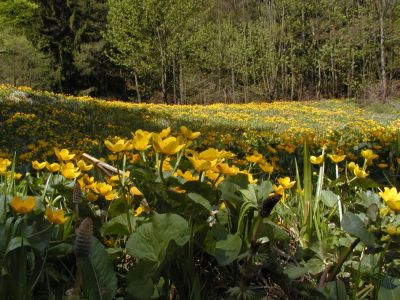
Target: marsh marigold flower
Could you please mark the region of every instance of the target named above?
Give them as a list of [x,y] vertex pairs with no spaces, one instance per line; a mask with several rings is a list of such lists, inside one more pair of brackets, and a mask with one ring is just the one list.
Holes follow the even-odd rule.
[[365,170],[361,168],[356,164],[353,170],[354,175],[359,178],[365,178],[369,175],[368,174]]
[[64,215],[64,211],[61,209],[54,209],[51,207],[47,207],[45,213],[46,217],[48,221],[54,224],[63,224],[67,221],[69,217],[65,217]]
[[152,136],[152,133],[138,129],[133,135],[133,145],[134,149],[138,151],[142,151],[146,150],[149,146],[149,142]]
[[20,197],[15,195],[10,203],[10,205],[15,212],[20,213],[24,213],[22,214],[28,213],[32,211],[36,204],[36,200],[33,196],[29,196],[24,200]]
[[217,165],[212,169],[216,172],[223,174],[227,176],[233,176],[237,175],[240,171],[240,170],[237,166],[231,165],[233,166],[230,166],[226,163],[221,163]]
[[36,170],[41,170],[45,168],[47,164],[46,160],[45,162],[41,162],[41,163],[36,160],[37,161],[33,161],[32,163],[32,167]]
[[113,143],[109,140],[105,140],[104,143],[107,148],[114,153],[116,153],[124,151],[128,151],[133,149],[133,145],[131,142],[127,141],[124,139],[120,139]]
[[51,164],[47,164],[46,167],[48,171],[52,173],[57,172],[60,170],[60,165],[57,163],[53,163]]
[[167,137],[166,139],[162,139],[161,135],[159,134],[153,134],[153,146],[154,150],[160,153],[168,155],[173,155],[180,151],[185,145],[186,144],[181,144],[179,140],[177,138],[173,137]]
[[278,178],[278,183],[285,189],[289,189],[294,186],[294,183],[295,185],[296,181],[290,181],[290,177],[285,177],[283,178]]
[[400,212],[400,193],[398,193],[396,187],[391,188],[385,187],[383,192],[379,192],[379,196],[383,199],[386,205],[391,209],[396,212]]
[[79,169],[80,168],[75,168],[74,164],[69,162],[70,163],[65,164],[61,166],[61,173],[64,177],[68,179],[72,179],[77,178],[80,174],[81,173]]
[[315,156],[310,156],[310,161],[313,165],[314,164],[318,165],[322,163],[324,159],[324,155],[321,155],[317,157]]
[[55,154],[60,161],[68,161],[75,157],[75,154],[70,153],[69,150],[65,149],[60,150],[60,151],[56,148],[54,148],[54,150]]
[[79,160],[77,163],[78,168],[82,171],[88,171],[92,169],[93,168],[93,164],[86,164],[84,160]]
[[190,140],[193,140],[200,136],[202,134],[199,132],[193,132],[185,126],[181,126],[180,129],[181,132],[184,137]]
[[331,160],[333,163],[337,164],[343,161],[346,157],[346,155],[340,155],[332,154],[328,154],[328,156]]
[[361,155],[369,162],[371,162],[375,159],[379,157],[378,155],[374,153],[371,149],[366,149],[361,151]]

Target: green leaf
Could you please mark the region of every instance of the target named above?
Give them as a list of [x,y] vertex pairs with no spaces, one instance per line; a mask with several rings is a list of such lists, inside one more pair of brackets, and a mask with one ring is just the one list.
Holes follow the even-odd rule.
[[82,263],[83,281],[82,288],[87,299],[98,299],[102,300],[113,299],[114,296],[117,289],[117,278],[115,273],[113,264],[108,255],[105,248],[96,238],[92,237],[91,250],[88,258],[79,259],[78,263]]
[[399,279],[395,279],[388,276],[385,276],[382,280],[378,293],[377,300],[396,300],[400,299],[400,281]]
[[154,288],[154,284],[152,278],[157,271],[157,264],[153,262],[147,261],[141,261],[136,264],[132,270],[128,272],[126,279],[127,281],[127,288],[129,295],[136,299],[144,299],[142,300],[148,299],[152,296]]
[[291,280],[299,278],[306,274],[308,271],[309,270],[305,267],[292,265],[288,265],[284,271],[284,272]]
[[269,220],[267,219],[263,219],[263,221],[256,237],[257,239],[263,237],[267,237],[272,241],[287,241],[289,238],[288,234],[277,225]]
[[155,262],[159,265],[163,262],[167,255],[166,251],[172,240],[179,246],[182,246],[189,241],[190,233],[188,222],[180,216],[175,214],[155,214],[150,218],[150,222],[142,225],[137,228],[136,232],[132,233],[127,242],[126,247],[128,254],[140,259],[143,259]]
[[330,208],[334,207],[337,204],[338,200],[338,195],[337,195],[331,191],[327,190],[323,190],[321,193],[321,199],[326,206]]
[[323,288],[327,295],[329,300],[345,300],[347,299],[346,288],[342,280],[336,280],[338,281],[334,281],[326,283]]
[[113,217],[113,216],[117,216],[126,213],[128,206],[126,201],[122,199],[118,199],[114,201],[110,204],[110,205],[108,213]]
[[11,239],[7,246],[5,253],[5,255],[21,247],[29,246],[29,247],[31,246],[29,242],[26,238],[18,236]]
[[307,261],[306,265],[308,269],[308,270],[312,275],[316,275],[320,273],[324,270],[326,266],[322,260],[314,257]]
[[231,263],[236,260],[240,252],[242,246],[242,242],[241,238],[237,235],[233,235],[227,232],[227,230],[221,224],[216,224],[209,233],[206,239],[205,244],[206,250],[209,254],[214,256],[217,260],[220,265],[227,265]]
[[242,197],[241,197],[236,193],[240,190],[240,186],[236,184],[226,181],[224,181],[218,185],[218,189],[222,192],[221,198],[226,201],[227,201],[237,210],[239,210],[241,205],[242,205],[243,201]]
[[273,190],[272,185],[273,184],[269,181],[265,180],[266,181],[262,181],[260,184],[255,187],[258,201],[261,202],[267,199],[272,191]]
[[196,203],[198,203],[199,204],[205,208],[209,211],[211,211],[211,206],[208,200],[206,199],[202,196],[196,193],[188,193],[188,195],[187,196]]
[[[103,225],[100,230],[102,236],[107,235],[128,235],[130,234],[128,222],[127,217],[126,213],[116,216],[118,217],[113,218],[104,224]],[[132,227],[134,228],[136,220],[133,216],[134,215],[130,215],[130,219]]]
[[366,244],[365,245],[373,247],[375,244],[375,239],[372,233],[369,232],[366,227],[362,220],[356,215],[350,212],[348,212],[343,216],[342,225],[343,229],[347,232],[357,237],[362,241]]

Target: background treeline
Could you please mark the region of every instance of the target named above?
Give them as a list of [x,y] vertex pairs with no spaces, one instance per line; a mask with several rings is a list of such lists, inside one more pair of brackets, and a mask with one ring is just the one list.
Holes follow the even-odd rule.
[[122,98],[134,101],[156,101],[168,103],[244,102],[261,100],[375,96],[383,98],[399,90],[400,64],[400,0],[264,0],[40,0],[1,0],[0,5],[0,82],[44,88],[67,93]]

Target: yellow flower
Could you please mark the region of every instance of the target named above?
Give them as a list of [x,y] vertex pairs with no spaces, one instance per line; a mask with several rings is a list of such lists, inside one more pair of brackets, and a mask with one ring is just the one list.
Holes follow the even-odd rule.
[[108,201],[112,201],[116,199],[117,197],[118,199],[118,193],[113,191],[110,192],[104,195],[104,198]]
[[170,171],[172,170],[172,166],[170,165],[169,158],[168,158],[164,160],[163,163],[162,167],[162,171]]
[[271,146],[269,145],[266,146],[266,147],[269,152],[273,154],[276,154],[277,152],[277,150]]
[[365,170],[361,168],[356,164],[353,170],[354,175],[359,178],[365,178],[369,175],[368,174]]
[[265,172],[268,173],[272,173],[274,170],[274,166],[269,163],[265,161],[263,161],[258,164],[261,169]]
[[371,149],[365,149],[367,150],[363,150],[362,149],[361,154],[367,161],[372,162],[372,160],[373,160],[379,157],[378,155],[374,153]]
[[10,201],[10,205],[15,212],[20,213],[24,213],[22,214],[28,213],[32,211],[36,204],[36,199],[32,196],[27,196],[25,200],[18,196],[14,196],[11,202]]
[[384,217],[388,215],[389,213],[390,215],[390,210],[389,208],[385,206],[386,207],[381,207],[379,211],[380,213],[380,217]]
[[246,156],[246,160],[251,163],[256,163],[262,161],[264,158],[262,154],[258,153],[259,152],[255,150],[252,155],[248,156]]
[[0,172],[1,174],[6,172],[8,166],[9,167],[11,165],[11,161],[7,159],[4,159],[0,158]]
[[105,140],[104,143],[107,148],[114,153],[116,153],[124,151],[128,151],[133,149],[133,144],[128,141],[127,141],[124,139],[118,139],[114,144],[110,141],[109,140]]
[[103,196],[104,196],[111,192],[112,190],[112,186],[104,182],[98,182],[96,185],[95,190],[97,193]]
[[54,150],[55,154],[60,161],[68,161],[75,157],[75,154],[70,154],[69,150],[65,149],[60,150],[60,151],[56,148],[54,148]]
[[52,173],[57,172],[60,170],[60,165],[57,163],[53,163],[51,164],[47,164],[46,167],[48,171]]
[[21,173],[14,173],[14,179],[17,180],[21,179],[22,175]]
[[119,160],[118,159],[118,155],[110,154],[107,156],[108,160],[113,161]]
[[194,176],[190,171],[185,171],[183,174],[182,170],[178,169],[174,174],[175,177],[177,177],[179,176],[185,179],[185,181],[195,181],[199,179],[199,177],[198,176]]
[[296,181],[290,181],[290,177],[285,177],[283,178],[278,178],[278,183],[285,189],[289,189],[294,186],[294,183],[295,185]]
[[275,194],[278,195],[283,196],[284,194],[284,190],[285,190],[283,186],[281,185],[278,186],[274,184],[273,187],[272,185]]
[[160,153],[168,155],[173,155],[180,151],[185,145],[186,144],[180,144],[179,140],[177,138],[173,137],[169,137],[163,140],[160,134],[153,134],[153,146],[154,150]]
[[93,202],[97,200],[98,199],[98,195],[95,194],[91,192],[89,192],[86,194],[86,198],[89,202]]
[[240,170],[237,166],[231,165],[233,166],[230,166],[226,163],[221,163],[217,165],[216,165],[213,170],[216,172],[221,173],[227,176],[233,176],[237,175],[240,171]]
[[379,192],[380,197],[381,197],[389,208],[396,212],[400,212],[400,193],[398,193],[396,187],[391,188],[385,187],[384,190],[384,192]]
[[347,166],[347,168],[351,171],[353,171],[355,169],[356,165],[354,162],[350,162]]
[[378,167],[382,169],[389,167],[388,166],[388,164],[383,162],[376,165],[378,166]]
[[332,154],[328,154],[328,156],[331,160],[333,163],[337,164],[343,161],[346,157],[346,155],[340,155]]
[[84,174],[79,180],[78,178],[78,182],[81,188],[81,189],[88,188],[93,188],[95,186],[94,181],[94,177],[89,177],[89,175],[88,174]]
[[143,196],[143,194],[136,186],[132,186],[130,189],[130,193],[135,196]]
[[171,128],[169,127],[164,129],[159,133],[159,134],[162,139],[168,137],[171,131]]
[[199,132],[193,132],[185,126],[181,126],[180,129],[181,132],[183,136],[190,140],[193,140],[200,136],[202,134]]
[[84,160],[79,160],[77,163],[78,168],[82,171],[88,171],[92,169],[93,168],[93,164],[89,164],[87,165]]
[[313,165],[314,164],[318,165],[322,163],[324,159],[324,155],[321,155],[317,157],[315,156],[310,156],[310,161]]
[[188,157],[188,159],[192,164],[196,171],[200,172],[203,171],[208,170],[215,166],[217,162],[217,160],[216,159],[212,161],[201,159],[196,155],[192,156],[194,157]]
[[80,174],[79,168],[75,168],[74,164],[70,162],[66,164],[63,164],[61,167],[61,173],[64,177],[68,179],[72,179],[77,178]]
[[149,132],[140,129],[136,131],[133,136],[133,141],[134,149],[138,151],[142,151],[146,150],[149,146],[149,142],[152,135],[153,134]]
[[46,160],[45,162],[43,162],[39,163],[37,160],[32,162],[32,167],[36,170],[41,170],[45,168],[47,164]]
[[387,224],[386,230],[387,234],[391,236],[393,236],[397,235],[397,231],[396,227],[390,224],[388,226]]
[[211,161],[217,160],[223,158],[221,157],[225,155],[228,153],[220,151],[214,148],[210,148],[206,150],[205,150],[198,154],[198,158],[202,160]]
[[47,207],[45,213],[46,217],[48,221],[54,224],[63,224],[67,221],[69,217],[65,217],[64,215],[64,211],[61,209],[55,209],[54,211],[52,207]]
[[136,217],[140,215],[144,212],[150,212],[150,208],[149,207],[144,205],[141,203],[139,207],[135,210],[134,215]]
[[219,205],[218,209],[223,211],[226,210],[226,206],[225,202],[222,201]]

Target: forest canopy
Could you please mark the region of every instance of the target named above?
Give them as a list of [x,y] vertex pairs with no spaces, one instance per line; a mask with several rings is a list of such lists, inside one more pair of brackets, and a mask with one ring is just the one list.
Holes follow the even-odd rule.
[[0,4],[0,82],[49,89],[59,92],[128,99],[135,102],[154,101],[169,103],[196,103],[261,101],[281,99],[330,98],[337,97],[362,97],[369,93],[382,97],[393,94],[398,86],[400,63],[400,0],[339,1],[260,0],[84,0],[55,1],[43,0],[4,0]]

